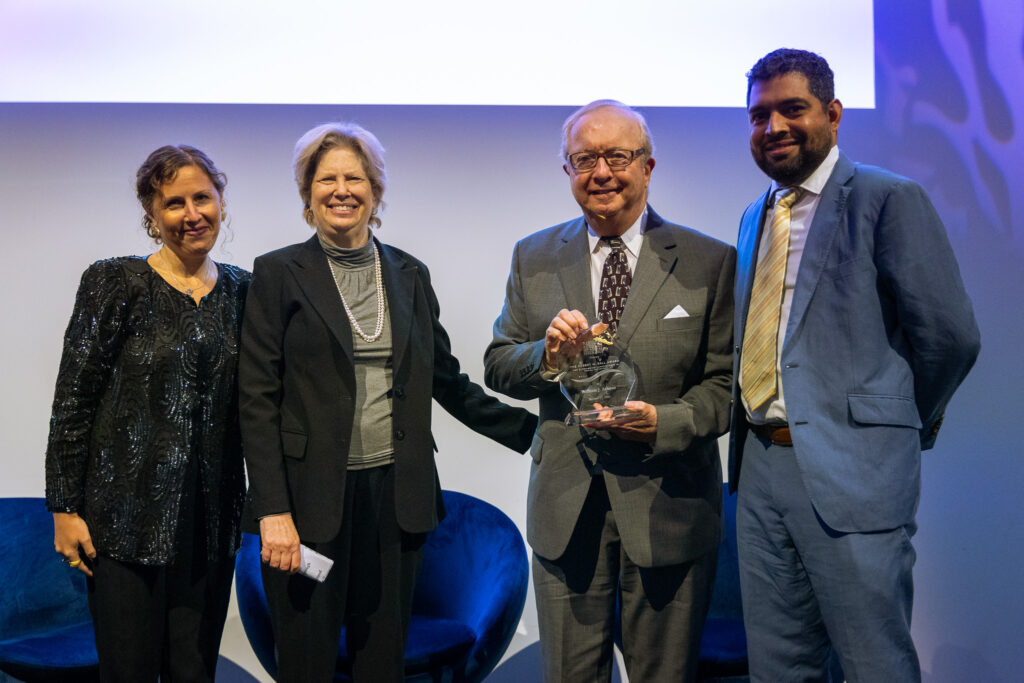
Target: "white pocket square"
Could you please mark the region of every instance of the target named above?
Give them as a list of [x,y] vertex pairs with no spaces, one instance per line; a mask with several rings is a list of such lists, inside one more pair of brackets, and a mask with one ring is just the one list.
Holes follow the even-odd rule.
[[667,313],[664,317],[664,319],[668,319],[689,317],[689,313],[679,305],[677,305]]

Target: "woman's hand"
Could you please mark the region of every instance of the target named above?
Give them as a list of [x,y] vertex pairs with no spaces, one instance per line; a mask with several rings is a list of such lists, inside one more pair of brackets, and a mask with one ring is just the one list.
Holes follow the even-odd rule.
[[96,557],[96,552],[92,543],[90,532],[84,520],[76,513],[66,513],[54,512],[53,516],[54,520],[54,542],[55,550],[64,557],[70,566],[79,570],[91,577],[93,572],[82,559],[83,554],[91,560]]
[[260,532],[262,548],[261,553],[261,558],[263,562],[274,568],[294,574],[299,568],[301,563],[300,544],[299,536],[290,513],[284,513],[260,518]]

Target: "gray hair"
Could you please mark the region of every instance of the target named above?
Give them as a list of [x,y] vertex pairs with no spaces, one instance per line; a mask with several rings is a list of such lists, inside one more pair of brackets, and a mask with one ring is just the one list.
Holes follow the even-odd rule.
[[634,119],[641,128],[641,147],[647,157],[652,157],[654,153],[654,143],[647,122],[641,113],[619,101],[611,99],[600,99],[587,104],[573,112],[564,122],[562,128],[562,138],[560,150],[560,158],[566,161],[569,138],[572,129],[583,116],[601,109],[614,109],[627,116]]
[[326,152],[335,148],[349,149],[359,157],[370,183],[375,205],[368,223],[377,228],[382,224],[377,212],[384,207],[383,196],[387,183],[387,178],[383,157],[384,149],[379,140],[372,133],[355,123],[338,121],[321,124],[307,131],[296,143],[293,155],[293,165],[294,175],[303,204],[303,216],[308,224],[315,227],[310,206],[312,180],[320,161]]

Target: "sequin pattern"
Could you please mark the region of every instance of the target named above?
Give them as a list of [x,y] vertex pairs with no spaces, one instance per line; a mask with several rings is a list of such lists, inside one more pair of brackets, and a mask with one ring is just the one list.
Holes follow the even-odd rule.
[[[96,262],[84,272],[65,339],[55,392],[46,460],[46,501],[51,511],[76,511],[87,521],[97,551],[120,560],[156,565],[170,563],[175,553],[175,536],[183,499],[202,504],[207,554],[212,559],[232,554],[237,547],[245,483],[237,405],[237,364],[241,319],[250,273],[230,265],[218,264],[218,283],[199,305],[164,281],[141,257],[125,257]],[[198,480],[199,491],[185,490]]]

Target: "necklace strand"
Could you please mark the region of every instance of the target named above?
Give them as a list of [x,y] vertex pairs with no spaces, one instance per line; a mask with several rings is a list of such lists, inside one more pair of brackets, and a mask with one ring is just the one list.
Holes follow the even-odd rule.
[[333,278],[343,306],[352,327],[359,337],[369,344],[378,340],[382,334],[385,314],[385,303],[380,258],[374,242],[372,248],[374,263],[375,286],[377,301],[377,321],[374,333],[370,336],[364,332],[346,301],[337,277]]
[[[163,255],[162,251],[158,251],[157,254],[160,258],[168,275],[176,282],[178,286],[182,288],[187,296],[193,297],[194,293],[199,288],[192,288],[185,285],[174,273],[170,265]],[[207,283],[203,276],[209,269],[210,261],[205,261],[202,270],[203,274],[198,275],[203,287],[208,287]]]

